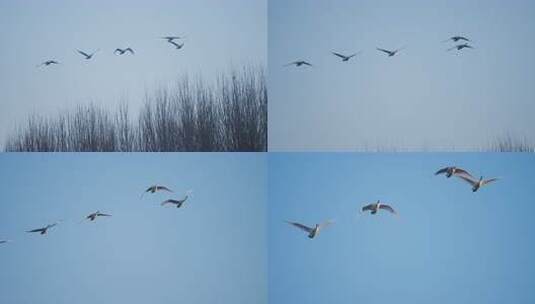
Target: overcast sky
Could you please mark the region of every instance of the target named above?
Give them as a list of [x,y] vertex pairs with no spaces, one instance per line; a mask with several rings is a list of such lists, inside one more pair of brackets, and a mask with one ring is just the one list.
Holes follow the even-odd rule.
[[[269,21],[269,150],[359,150],[367,148],[428,149],[465,149],[482,148],[490,141],[509,134],[516,138],[526,137],[535,145],[535,88],[533,84],[535,80],[535,38],[535,2],[524,0],[505,1],[445,0],[438,1],[348,0],[322,1],[290,0],[270,0],[268,17]],[[442,41],[454,35],[463,35],[470,38],[475,49],[446,52],[454,43]],[[314,64],[313,68],[282,67],[293,60],[306,60]],[[359,56],[343,64],[331,51],[349,54],[362,51]],[[390,58],[377,51],[376,47],[391,49],[406,47],[397,55]]]
[[[55,113],[78,104],[93,102],[112,108],[122,99],[128,100],[132,110],[138,109],[146,92],[152,92],[173,82],[186,73],[193,77],[201,77],[210,83],[218,73],[240,68],[246,65],[265,65],[266,59],[267,1],[230,0],[226,1],[212,0],[101,1],[45,1],[30,0],[26,1],[0,1],[0,68],[0,143],[4,141],[7,132],[12,131],[15,123],[21,121],[31,113]],[[184,48],[178,51],[159,37],[169,35],[186,36]],[[114,56],[113,49],[131,47],[136,51],[135,56]],[[90,52],[100,49],[93,59],[86,62],[74,49]],[[36,65],[51,58],[60,61],[62,65],[36,68]]]
[[[267,303],[266,192],[266,167],[265,154],[188,154],[184,153],[118,154],[47,154],[1,153],[0,163],[0,239],[12,239],[12,243],[0,244],[0,303],[33,303],[54,304],[81,303],[207,303]],[[169,198],[181,199],[188,189],[193,189],[193,195],[180,209],[160,206],[160,202]],[[165,193],[147,194],[140,198],[142,192],[151,184],[163,184],[174,190],[173,194]],[[30,234],[24,231],[41,227],[61,219],[65,220],[46,235]],[[81,221],[86,215],[97,210],[113,215],[108,218],[99,218],[94,222]]]
[[[292,153],[270,155],[269,176],[269,291],[270,303],[284,304],[303,303],[313,304],[334,303],[404,304],[443,303],[475,304],[502,303],[531,303],[535,301],[535,292],[532,287],[535,273],[533,222],[535,186],[533,175],[535,157],[531,154],[468,154],[400,153],[394,154]],[[500,177],[500,180],[473,193],[469,185],[456,177],[434,176],[436,170],[447,165],[459,165],[477,176]],[[335,220],[335,224],[326,228],[314,239],[309,239],[305,233],[283,222],[285,220],[297,221],[311,226],[329,219]],[[398,211],[399,216],[381,212],[376,215],[359,215],[359,207],[377,200],[388,202]]]

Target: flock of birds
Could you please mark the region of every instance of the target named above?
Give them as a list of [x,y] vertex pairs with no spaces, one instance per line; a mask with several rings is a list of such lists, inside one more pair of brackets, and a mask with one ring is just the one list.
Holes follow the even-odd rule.
[[[471,40],[463,36],[454,36],[442,41],[445,42],[451,41],[457,43],[453,47],[446,49],[449,51],[455,50],[460,51],[466,48],[469,49],[473,49],[474,47],[468,43]],[[337,52],[330,52],[335,56],[341,59],[342,62],[347,62],[354,57],[355,57],[361,53],[360,51],[353,54],[347,55],[342,54]],[[392,50],[381,48],[376,47],[376,50],[386,54],[389,57],[393,57],[406,47],[404,47]],[[313,66],[310,62],[303,60],[298,60],[289,63],[283,66],[290,66],[295,65],[296,67],[307,66]]]
[[[468,183],[472,188],[472,192],[476,192],[482,187],[498,180],[498,178],[483,179],[483,175],[478,179],[471,175],[468,171],[458,167],[452,166],[442,168],[435,173],[435,175],[441,175],[443,174],[448,178],[455,176]],[[329,220],[322,223],[313,225],[313,227],[302,224],[298,222],[286,221],[289,224],[306,232],[309,238],[312,239],[318,235],[321,230],[334,223],[334,221]],[[397,211],[392,206],[381,201],[377,200],[376,202],[364,205],[360,208],[360,213],[368,212],[373,215],[377,214],[381,209],[392,214],[397,215]]]
[[[162,202],[161,201],[161,206],[172,205],[176,206],[176,208],[180,208],[188,199],[192,195],[192,190],[188,190],[185,195],[182,199],[168,199]],[[41,235],[45,235],[48,234],[49,230],[59,225],[64,220],[61,220],[54,223],[46,225],[47,226],[25,231],[28,233],[37,233]],[[149,193],[164,192],[173,193],[173,191],[167,187],[160,185],[154,185],[147,188],[143,193],[141,197],[142,199],[144,194]],[[103,213],[98,210],[95,212],[91,213],[84,217],[80,223],[87,221],[94,222],[97,218],[102,217],[111,217],[111,214]],[[3,244],[11,242],[11,240],[0,240],[0,244]]]
[[[174,40],[180,40],[186,38],[181,36],[165,36],[159,38],[166,40],[169,44],[173,45],[175,49],[179,50],[184,47],[184,43],[178,43]],[[130,47],[125,48],[116,48],[113,53],[120,56],[126,54],[134,55],[135,53],[134,49]],[[94,56],[101,49],[98,49],[90,53],[77,49],[76,48],[76,52],[82,56],[86,60],[91,60]],[[62,63],[57,60],[51,59],[43,62],[36,67],[40,67],[43,66],[47,67],[53,65],[57,65]]]

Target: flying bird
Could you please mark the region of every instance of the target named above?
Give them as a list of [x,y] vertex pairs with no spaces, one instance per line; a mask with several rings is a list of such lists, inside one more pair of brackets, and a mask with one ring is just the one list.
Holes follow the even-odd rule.
[[77,49],[76,51],[80,54],[84,56],[86,60],[88,60],[92,58],[99,50],[100,49],[98,49],[92,53],[91,54],[87,54],[87,53]]
[[360,53],[361,52],[358,52],[348,56],[338,53],[334,52],[333,52],[332,53],[332,54],[342,59],[343,62],[347,62],[348,61],[353,57]]
[[470,173],[463,169],[454,166],[450,166],[441,169],[436,172],[435,171],[435,175],[446,174],[446,177],[449,178],[453,175],[465,175],[471,177],[473,176]]
[[184,43],[179,44],[173,41],[169,41],[169,43],[173,44],[176,48],[177,50],[181,49],[184,45]]
[[188,201],[189,196],[191,193],[191,191],[188,191],[184,198],[180,200],[169,199],[162,202],[161,205],[162,206],[166,206],[164,205],[171,204],[176,205],[176,208],[180,208],[187,199]]
[[84,219],[87,219],[91,221],[93,221],[98,217],[104,216],[107,217],[111,216],[110,214],[106,214],[99,212],[101,211],[97,211],[93,213],[92,213],[85,217],[87,218]]
[[174,192],[172,190],[164,186],[158,185],[153,185],[146,189],[142,195],[142,196],[146,193],[154,193],[160,191]]
[[461,36],[455,36],[451,37],[443,41],[444,42],[450,41],[450,40],[454,42],[463,41],[469,42],[470,40],[468,38]]
[[458,176],[458,177],[469,183],[472,187],[472,191],[475,192],[480,188],[483,186],[498,180],[498,178],[493,178],[484,180],[482,175],[479,180],[477,180],[472,177],[465,176],[461,175]]
[[59,223],[60,222],[55,222],[57,223],[50,224],[44,227],[27,231],[26,232],[30,233],[34,233],[38,232],[42,235],[47,234],[48,230],[53,227],[57,226]]
[[385,53],[390,57],[394,56],[395,55],[404,48],[400,48],[392,51],[380,48],[376,48],[377,50]]
[[313,65],[305,61],[300,60],[302,61],[295,61],[287,64],[284,66],[288,66],[295,65],[297,67],[303,66],[304,65],[311,66]]
[[117,48],[114,52],[114,54],[118,55],[122,55],[126,53],[126,52],[130,52],[132,55],[136,53],[134,51],[133,49],[129,47],[130,48],[123,49]]
[[164,36],[166,37],[161,37],[161,39],[168,40],[166,41],[170,43],[177,39],[182,39],[186,37],[174,36]]
[[468,48],[473,49],[475,48],[467,43],[463,43],[465,44],[460,44],[448,49],[447,51],[450,51],[455,49],[457,50],[461,50],[465,48]]
[[320,224],[317,224],[313,227],[309,227],[305,225],[295,222],[286,221],[287,223],[304,231],[308,233],[308,238],[312,239],[316,236],[317,236],[321,229],[325,228],[333,223],[332,221],[327,221]]
[[371,214],[376,214],[380,208],[381,209],[388,211],[393,214],[397,214],[395,210],[389,205],[383,203],[378,200],[376,203],[372,203],[364,206],[361,208],[361,213],[363,212],[370,211]]
[[9,240],[0,240],[0,244],[2,244],[7,243],[12,241]]
[[59,64],[61,63],[55,60],[48,60],[44,62],[39,65],[36,66],[39,67],[44,65],[45,66],[49,66],[54,64],[55,65]]

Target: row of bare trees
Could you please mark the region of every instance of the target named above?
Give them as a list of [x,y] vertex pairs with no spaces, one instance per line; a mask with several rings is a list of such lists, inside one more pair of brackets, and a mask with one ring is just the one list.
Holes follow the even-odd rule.
[[162,89],[147,95],[143,106],[136,118],[131,116],[127,103],[123,103],[114,111],[92,104],[79,106],[74,109],[52,117],[33,114],[9,136],[5,144],[4,150],[14,152],[43,152],[58,151],[81,152],[110,152],[114,151],[123,152],[135,151],[152,152],[177,151],[267,151],[267,87],[263,69],[248,67],[239,72],[234,72],[219,76],[215,84],[208,85],[200,79],[192,83],[187,77],[182,77],[175,87],[168,89]]

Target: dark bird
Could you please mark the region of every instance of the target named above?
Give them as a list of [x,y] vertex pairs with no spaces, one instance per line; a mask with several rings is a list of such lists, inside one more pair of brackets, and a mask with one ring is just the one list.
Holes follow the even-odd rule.
[[164,36],[166,37],[161,37],[161,39],[168,40],[166,41],[170,43],[173,42],[174,40],[181,39],[185,38],[186,37],[174,36]]
[[87,218],[84,219],[87,219],[91,221],[94,221],[97,217],[101,217],[102,216],[107,217],[111,216],[110,214],[106,214],[99,212],[101,211],[97,211],[93,213],[92,213],[85,217]]
[[498,180],[498,178],[493,178],[484,180],[482,176],[481,176],[479,180],[477,180],[472,177],[465,176],[461,175],[458,176],[458,177],[469,183],[472,187],[472,191],[474,192],[478,191],[479,188],[493,182]]
[[160,191],[174,192],[172,190],[164,186],[158,185],[153,185],[146,189],[142,196],[146,193],[154,193]]
[[391,57],[395,55],[404,48],[400,48],[392,51],[380,48],[376,48],[377,50],[385,53],[390,57]]
[[177,50],[181,49],[184,45],[184,43],[179,44],[173,41],[169,41],[169,43],[173,44],[176,48]]
[[162,202],[161,205],[162,206],[166,206],[164,205],[171,204],[176,205],[176,208],[180,208],[187,199],[188,201],[189,196],[191,193],[191,191],[188,191],[184,198],[180,200],[169,199]]
[[389,205],[383,203],[378,200],[376,203],[372,203],[365,206],[361,208],[361,213],[363,212],[370,211],[371,214],[376,214],[380,208],[381,209],[391,212],[393,214],[397,214],[395,210]]
[[0,244],[2,244],[7,243],[12,241],[9,240],[0,240]]
[[463,41],[469,42],[470,40],[468,38],[461,36],[455,36],[451,37],[443,41],[444,42],[450,41],[450,40],[454,42]]
[[309,227],[305,225],[295,222],[286,221],[287,223],[304,231],[308,233],[308,237],[311,239],[318,235],[321,229],[325,228],[333,223],[332,221],[327,221],[323,223],[319,224],[317,224],[313,227]]
[[446,167],[441,169],[436,172],[435,171],[435,175],[444,174],[446,174],[446,177],[449,178],[453,175],[463,175],[471,177],[473,176],[468,172],[466,170],[453,166],[449,166],[451,167]]
[[448,49],[447,51],[450,51],[455,49],[457,50],[461,50],[465,48],[469,48],[471,49],[475,48],[470,45],[466,43],[463,44],[460,44]]
[[49,66],[54,64],[55,65],[60,64],[60,62],[53,60],[48,60],[44,62],[39,65],[36,66],[39,67],[44,65],[45,66]]
[[361,52],[358,52],[348,56],[338,53],[334,52],[332,52],[332,53],[332,54],[342,59],[343,62],[347,62],[348,61],[353,57],[354,57],[360,53]]
[[288,66],[295,65],[297,67],[303,66],[304,65],[311,66],[313,65],[305,61],[295,61],[290,63],[289,63],[284,66]]
[[46,234],[50,228],[57,226],[60,222],[55,222],[57,223],[50,224],[42,228],[35,229],[27,231],[26,232],[30,233],[34,233],[38,232],[42,235]]
[[130,52],[132,55],[136,53],[134,51],[133,49],[129,47],[130,48],[123,49],[117,48],[114,52],[114,54],[122,55],[127,52]]
[[84,56],[86,60],[88,60],[92,58],[99,50],[98,48],[96,51],[90,54],[87,54],[87,53],[80,50],[77,50],[78,53]]

